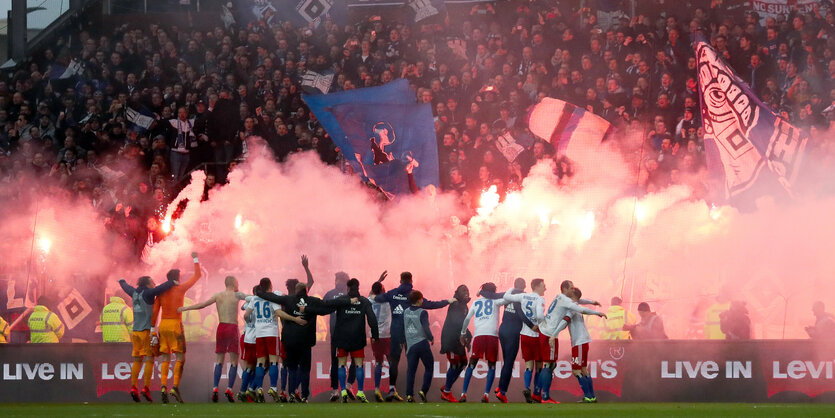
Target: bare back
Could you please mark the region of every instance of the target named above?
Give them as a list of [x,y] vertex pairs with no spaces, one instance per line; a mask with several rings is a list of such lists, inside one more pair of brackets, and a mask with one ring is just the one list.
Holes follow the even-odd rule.
[[220,292],[215,295],[215,300],[218,316],[219,323],[233,324],[237,325],[238,321],[237,317],[239,309],[239,299],[235,291],[225,290],[227,291]]

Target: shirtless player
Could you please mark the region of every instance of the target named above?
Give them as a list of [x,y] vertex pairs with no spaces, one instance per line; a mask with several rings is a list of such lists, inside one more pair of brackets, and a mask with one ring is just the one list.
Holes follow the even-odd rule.
[[194,305],[178,308],[179,312],[202,309],[215,303],[217,309],[219,322],[216,333],[216,350],[217,358],[214,367],[214,383],[212,393],[212,402],[218,402],[218,387],[224,362],[224,358],[227,352],[229,356],[228,385],[225,394],[229,402],[234,402],[234,395],[232,391],[237,375],[239,335],[238,328],[238,318],[239,302],[245,299],[246,295],[238,290],[238,283],[235,277],[227,276],[225,280],[225,290],[215,294],[206,301]]

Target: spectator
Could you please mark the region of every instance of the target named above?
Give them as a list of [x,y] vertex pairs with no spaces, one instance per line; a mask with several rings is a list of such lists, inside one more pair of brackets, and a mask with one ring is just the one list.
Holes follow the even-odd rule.
[[668,339],[664,329],[663,323],[661,319],[656,313],[651,311],[647,302],[641,302],[638,307],[638,313],[641,319],[639,323],[634,325],[628,324],[623,326],[623,331],[629,331],[633,339],[638,340],[649,340]]
[[820,340],[826,340],[835,339],[835,316],[826,312],[825,309],[824,303],[820,301],[815,301],[812,307],[812,311],[816,319],[815,324],[811,326],[807,326],[805,329],[811,339]]
[[751,323],[745,303],[740,301],[733,301],[730,306],[730,309],[720,314],[720,329],[725,335],[726,339],[731,340],[746,340],[751,339]]

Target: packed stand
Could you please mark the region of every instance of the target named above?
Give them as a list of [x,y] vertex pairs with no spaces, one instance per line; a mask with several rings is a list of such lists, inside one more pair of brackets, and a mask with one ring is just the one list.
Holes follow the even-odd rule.
[[[634,17],[628,17],[630,1],[586,1],[591,8],[576,9],[576,2],[554,1],[481,3],[467,8],[450,5],[448,23],[410,25],[399,11],[391,16],[354,16],[352,24],[341,26],[327,19],[317,27],[295,27],[279,20],[205,31],[153,24],[146,28],[123,25],[105,33],[94,27],[72,34],[72,40],[38,52],[27,64],[0,79],[0,181],[25,187],[3,187],[5,198],[23,198],[28,185],[90,201],[110,225],[140,253],[148,239],[161,239],[160,221],[168,204],[192,169],[207,170],[206,192],[224,183],[229,170],[254,151],[254,136],[263,137],[278,162],[295,153],[314,149],[326,164],[340,164],[340,153],[301,99],[301,78],[307,70],[336,72],[331,92],[383,84],[397,78],[407,78],[415,89],[417,102],[431,103],[435,117],[442,189],[459,193],[463,206],[474,209],[479,192],[495,184],[501,193],[519,186],[536,161],[555,158],[554,146],[540,138],[532,141],[521,155],[509,162],[496,146],[497,137],[508,131],[524,137],[527,110],[544,96],[564,100],[598,114],[618,127],[617,141],[633,166],[641,192],[651,192],[672,184],[687,183],[704,196],[707,180],[694,58],[689,39],[699,27],[762,99],[795,125],[812,133],[811,148],[827,147],[818,140],[829,129],[835,95],[835,17],[828,9],[771,19],[761,26],[759,16],[713,1],[660,16],[656,1],[640,2]],[[571,187],[572,164],[560,158],[555,166],[562,185]],[[67,79],[58,78],[74,57],[83,62],[83,74]],[[125,110],[150,117],[154,122],[147,129],[128,121]]]

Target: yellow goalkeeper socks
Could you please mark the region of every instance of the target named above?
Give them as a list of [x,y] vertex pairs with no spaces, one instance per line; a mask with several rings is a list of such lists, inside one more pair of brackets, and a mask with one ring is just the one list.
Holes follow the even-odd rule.
[[144,387],[149,388],[151,383],[153,368],[154,364],[153,360],[145,363],[145,367],[143,373]]
[[167,386],[168,377],[169,371],[169,364],[170,360],[165,359],[161,364],[161,385],[163,386]]
[[182,376],[184,364],[184,360],[177,360],[175,363],[174,369],[173,384],[174,387],[179,387],[179,384]]
[[139,374],[142,364],[141,360],[135,360],[132,365],[131,370],[131,383],[133,387],[137,386]]

